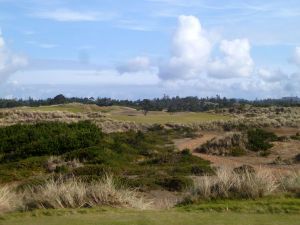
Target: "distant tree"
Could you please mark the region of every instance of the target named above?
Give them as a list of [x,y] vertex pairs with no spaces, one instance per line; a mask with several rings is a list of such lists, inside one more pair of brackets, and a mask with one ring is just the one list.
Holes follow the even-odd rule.
[[144,99],[141,103],[141,108],[143,112],[144,116],[146,116],[151,109],[151,101],[148,99]]
[[60,94],[56,96],[55,96],[52,101],[53,103],[51,104],[64,104],[68,101],[65,100],[67,100],[64,95]]

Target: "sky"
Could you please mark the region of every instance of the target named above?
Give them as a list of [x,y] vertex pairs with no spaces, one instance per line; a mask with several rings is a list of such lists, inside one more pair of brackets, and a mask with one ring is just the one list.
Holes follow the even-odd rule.
[[107,97],[123,99],[136,99],[161,97],[165,94],[172,96],[192,96],[207,97],[216,96],[252,99],[259,98],[278,98],[288,96],[300,96],[300,0],[294,0],[225,0],[84,0],[0,0],[0,98],[48,98],[61,93],[69,97]]

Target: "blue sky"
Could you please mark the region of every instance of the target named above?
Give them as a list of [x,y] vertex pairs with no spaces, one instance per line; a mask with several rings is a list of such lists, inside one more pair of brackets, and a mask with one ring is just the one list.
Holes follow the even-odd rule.
[[165,94],[172,95],[214,96],[218,94],[228,97],[260,98],[290,96],[300,95],[300,2],[296,0],[276,0],[270,1],[246,0],[242,1],[226,0],[90,0],[83,1],[74,0],[0,0],[0,97],[11,98],[28,97],[41,98],[50,97],[60,93],[70,96],[129,98],[133,99],[159,97]]

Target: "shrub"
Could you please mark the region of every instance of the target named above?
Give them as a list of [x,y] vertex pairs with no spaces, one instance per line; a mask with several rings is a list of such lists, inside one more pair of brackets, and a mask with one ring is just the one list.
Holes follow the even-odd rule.
[[295,156],[295,161],[296,163],[300,163],[300,153]]
[[161,186],[165,188],[170,191],[182,191],[187,189],[192,186],[192,182],[193,183],[191,179],[186,177],[180,177],[176,176],[178,177],[169,177],[158,180],[157,183]]
[[74,169],[72,172],[75,176],[93,175],[96,176],[102,177],[106,176],[107,173],[111,173],[112,172],[111,169],[106,166],[100,165],[86,165],[86,166]]
[[248,138],[248,142],[247,147],[249,150],[256,151],[266,151],[272,147],[274,146],[270,142],[275,141],[277,140],[277,136],[274,133],[265,131],[261,129],[250,129],[252,130],[248,130],[247,134]]
[[0,153],[5,153],[3,160],[6,161],[12,161],[33,156],[52,155],[58,155],[80,148],[92,146],[98,143],[102,136],[102,132],[97,127],[97,126],[89,122],[81,122],[69,124],[54,122],[50,122],[46,123],[40,123],[32,125],[15,125],[8,127],[4,127],[0,128]]
[[188,148],[184,149],[181,151],[182,156],[183,155],[185,155],[190,156],[191,154],[190,149],[186,149]]
[[233,156],[237,156],[235,157],[246,155],[246,153],[245,149],[238,147],[233,147],[231,150],[231,151],[230,155]]

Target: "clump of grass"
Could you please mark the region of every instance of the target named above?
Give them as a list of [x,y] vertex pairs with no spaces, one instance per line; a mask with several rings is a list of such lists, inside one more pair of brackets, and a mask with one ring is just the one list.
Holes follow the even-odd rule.
[[76,208],[100,206],[127,207],[142,209],[149,207],[150,203],[148,203],[142,198],[138,196],[137,192],[123,188],[119,188],[116,186],[112,176],[107,175],[101,180],[90,183],[86,183],[79,179],[74,177],[67,179],[60,178],[56,180],[52,179],[43,185],[38,186],[25,191],[24,196],[24,205],[25,209],[46,209],[51,208],[55,209],[60,208]]
[[12,189],[11,187],[5,186],[4,187],[0,187],[0,213],[8,212],[12,211],[18,207],[19,199],[17,195]]
[[292,172],[287,175],[280,177],[280,181],[281,187],[284,191],[288,192],[295,193],[297,197],[300,197],[300,171],[296,171]]
[[275,192],[278,187],[278,183],[276,177],[268,170],[262,169],[258,169],[256,172],[245,170],[243,172],[235,173],[232,169],[226,168],[221,168],[216,171],[216,176],[205,176],[199,177],[195,179],[193,188],[189,197],[192,201],[196,201],[201,199],[236,198],[240,198],[253,199],[263,197],[271,194]]

